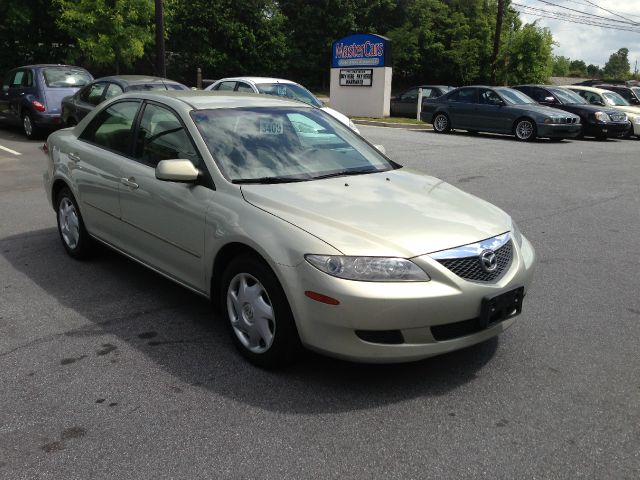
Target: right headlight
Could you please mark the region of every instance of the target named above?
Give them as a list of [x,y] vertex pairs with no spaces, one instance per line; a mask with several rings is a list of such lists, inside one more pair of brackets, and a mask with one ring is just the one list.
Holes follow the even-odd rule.
[[597,112],[596,111],[594,115],[596,119],[596,120],[604,122],[609,122],[612,120],[611,119],[607,113],[600,111]]
[[419,266],[407,259],[392,257],[366,257],[331,255],[320,255],[308,254],[304,257],[310,264],[326,274],[339,278],[350,280],[380,282],[422,282],[429,281],[430,277]]

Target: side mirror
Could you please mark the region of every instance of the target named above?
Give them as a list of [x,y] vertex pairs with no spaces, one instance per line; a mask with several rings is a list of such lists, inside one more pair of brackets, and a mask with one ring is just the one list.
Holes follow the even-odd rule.
[[556,101],[554,97],[552,96],[546,96],[543,101],[546,103],[556,103]]
[[386,155],[386,148],[382,145],[374,145],[376,149],[378,149],[381,153]]
[[158,163],[155,170],[155,175],[158,180],[187,183],[195,182],[199,176],[199,171],[193,164],[191,161],[184,159],[173,159],[169,160],[163,160]]

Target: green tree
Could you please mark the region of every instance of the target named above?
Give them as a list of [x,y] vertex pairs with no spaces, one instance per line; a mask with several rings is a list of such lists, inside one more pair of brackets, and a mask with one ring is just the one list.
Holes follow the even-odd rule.
[[100,66],[112,66],[118,74],[121,67],[131,67],[135,61],[145,55],[145,48],[153,43],[154,35],[153,23],[154,15],[154,0],[54,0],[61,10],[57,23],[60,29],[76,40],[78,48],[70,52],[70,57],[75,58],[85,57]]
[[30,63],[62,63],[66,61],[67,52],[72,41],[70,37],[56,27],[55,20],[59,15],[59,10],[56,4],[52,4],[49,0],[29,0],[13,1],[5,0],[0,2],[0,72],[4,71],[13,67]]
[[514,32],[510,43],[503,53],[507,58],[504,69],[501,73],[505,84],[518,83],[546,83],[553,72],[553,58],[552,54],[553,40],[551,33],[548,28],[539,27],[536,22],[524,25],[521,29]]
[[575,60],[570,63],[570,69],[569,75],[573,77],[583,77],[587,75],[587,66],[584,61],[580,60]]
[[602,71],[599,66],[593,64],[589,64],[587,67],[587,75],[592,78],[602,76]]
[[570,58],[563,56],[553,56],[552,76],[564,77],[568,76],[570,71],[571,66],[571,62]]
[[631,74],[630,69],[630,64],[628,58],[629,49],[625,48],[620,48],[619,50],[611,55],[604,67],[604,77],[610,79],[624,79],[630,77]]
[[[172,77],[187,81],[194,78],[196,67],[202,67],[205,78],[218,78],[231,75],[272,75],[283,72],[291,54],[292,46],[288,44],[284,26],[284,19],[277,2],[273,0],[247,0],[240,2],[229,0],[220,0],[213,2],[206,0],[167,0],[167,9],[169,16],[167,23],[168,38],[166,43],[169,54],[168,71]],[[311,38],[306,47],[315,47]]]

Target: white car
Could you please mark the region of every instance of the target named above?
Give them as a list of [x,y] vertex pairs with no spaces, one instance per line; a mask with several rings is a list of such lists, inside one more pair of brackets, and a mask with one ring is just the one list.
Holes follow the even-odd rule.
[[355,124],[345,115],[333,109],[327,107],[308,90],[301,85],[290,80],[265,77],[230,77],[218,80],[204,89],[207,91],[229,91],[255,93],[272,95],[304,102],[313,106],[321,109],[358,133],[360,133]]

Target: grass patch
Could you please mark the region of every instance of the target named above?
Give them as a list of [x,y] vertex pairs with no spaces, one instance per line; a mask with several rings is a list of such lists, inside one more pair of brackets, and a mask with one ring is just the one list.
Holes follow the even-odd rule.
[[394,117],[379,118],[363,117],[350,117],[354,120],[360,120],[377,121],[390,123],[407,124],[417,124],[426,125],[426,122],[421,121],[414,118]]

